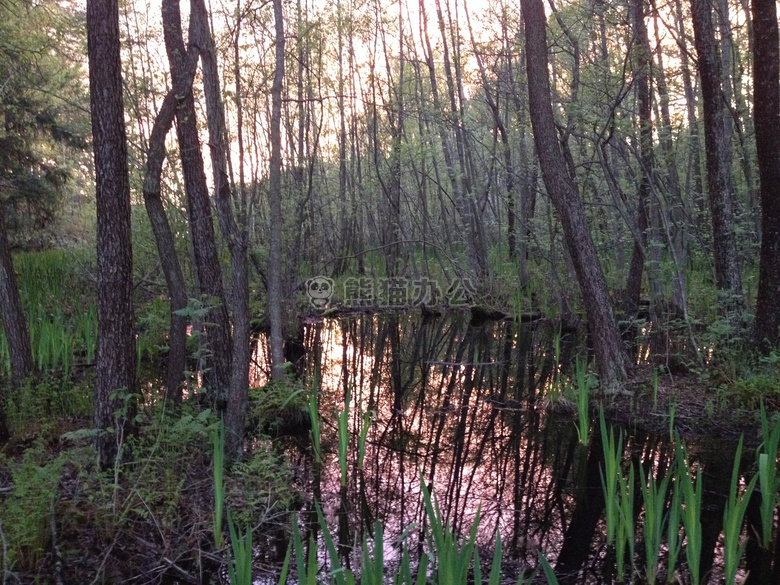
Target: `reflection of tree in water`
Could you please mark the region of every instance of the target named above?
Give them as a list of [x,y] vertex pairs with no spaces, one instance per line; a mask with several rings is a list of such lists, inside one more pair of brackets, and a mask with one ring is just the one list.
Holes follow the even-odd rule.
[[[479,508],[482,514],[478,542],[489,549],[498,530],[506,547],[507,567],[519,570],[535,567],[541,551],[553,562],[562,583],[611,581],[603,561],[612,553],[606,549],[600,472],[603,456],[600,434],[592,431],[589,447],[580,446],[571,417],[546,415],[540,407],[556,376],[554,342],[557,324],[546,321],[518,324],[501,320],[473,328],[466,317],[430,318],[402,315],[348,317],[308,326],[304,338],[306,351],[305,378],[319,381],[324,461],[322,469],[311,468],[312,495],[321,502],[345,557],[352,546],[371,533],[375,519],[384,523],[386,544],[400,537],[406,527],[418,523],[410,538],[422,550],[419,534],[427,525],[419,482],[420,472],[438,500],[444,518],[461,534],[467,533]],[[704,534],[703,569],[712,567],[730,470],[703,455],[705,463]],[[665,439],[633,431],[626,440],[626,458],[659,476],[666,472],[673,446]],[[350,425],[349,474],[346,488],[340,485],[336,413],[344,409],[345,395],[350,394]],[[561,337],[559,362],[565,367],[582,348],[574,331]],[[365,410],[374,411],[373,424],[368,433],[364,469],[358,467],[358,440]],[[635,515],[641,512],[641,490],[636,486]],[[389,562],[399,557],[398,551],[384,551]],[[645,558],[638,547],[637,559]],[[490,558],[491,550],[480,556]]]

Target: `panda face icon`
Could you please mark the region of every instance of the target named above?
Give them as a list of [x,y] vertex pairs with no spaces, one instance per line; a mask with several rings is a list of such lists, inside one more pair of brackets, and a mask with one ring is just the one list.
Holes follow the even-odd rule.
[[311,306],[318,309],[324,308],[327,305],[333,294],[334,285],[334,281],[330,278],[322,276],[318,276],[306,280],[306,290]]

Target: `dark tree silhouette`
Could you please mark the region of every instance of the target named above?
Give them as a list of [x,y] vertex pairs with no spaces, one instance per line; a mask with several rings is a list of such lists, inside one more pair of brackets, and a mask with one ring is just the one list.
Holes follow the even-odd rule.
[[5,223],[2,205],[0,205],[0,315],[8,344],[12,379],[17,385],[34,372],[34,365],[26,321],[20,299],[12,260],[5,230]]
[[587,315],[591,340],[595,354],[602,388],[607,392],[617,391],[626,375],[627,359],[616,323],[606,282],[587,224],[584,206],[576,185],[566,169],[566,164],[558,142],[552,108],[548,64],[545,11],[542,0],[521,0],[526,36],[526,57],[530,114],[536,150],[546,188],[561,219],[566,243],[577,277]]
[[95,427],[103,432],[97,435],[96,443],[101,468],[109,467],[114,463],[125,429],[127,416],[117,416],[117,410],[124,405],[116,391],[134,392],[135,388],[136,348],[132,295],[131,211],[123,105],[118,8],[117,0],[88,0],[87,5],[87,19],[90,96],[96,187],[97,221],[97,267],[98,305],[97,369],[94,401]]
[[759,279],[755,323],[753,335],[758,346],[766,351],[778,343],[778,329],[780,325],[780,52],[778,48],[778,27],[776,5],[773,0],[753,0],[752,5],[754,40],[754,111],[756,144],[760,184],[762,238],[761,243]]
[[742,308],[742,288],[734,230],[734,205],[730,173],[729,146],[730,137],[726,132],[726,118],[728,114],[721,90],[721,65],[717,52],[709,0],[691,0],[691,11],[703,103],[706,165],[710,208],[712,223],[716,286],[724,293],[728,295],[724,307],[727,311]]
[[[206,385],[222,404],[230,382],[231,350],[230,325],[216,243],[210,201],[197,125],[197,119],[192,91],[179,95],[176,114],[179,149],[182,168],[196,275],[200,293],[217,303],[205,319],[206,339],[211,355],[205,378]],[[165,43],[174,86],[179,85],[185,74],[185,60],[187,52],[183,40],[179,0],[163,0],[162,5]]]

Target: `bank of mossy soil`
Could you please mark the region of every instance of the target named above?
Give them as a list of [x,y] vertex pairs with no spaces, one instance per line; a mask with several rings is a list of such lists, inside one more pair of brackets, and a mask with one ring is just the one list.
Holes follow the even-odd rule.
[[[13,437],[0,452],[0,535],[9,552],[5,561],[9,582],[32,583],[91,583],[99,575],[98,583],[215,583],[228,551],[214,549],[212,518],[214,507],[212,455],[210,436],[217,419],[208,411],[198,411],[186,405],[178,414],[164,414],[161,407],[146,407],[137,420],[137,435],[121,442],[125,461],[115,468],[101,471],[96,468],[89,418],[69,420],[68,429],[58,424],[55,434],[43,426],[36,430],[28,426],[25,435]],[[270,440],[257,439],[247,459],[225,470],[226,504],[238,525],[259,527],[259,533],[274,535],[287,524],[295,496],[292,469]]]
[[685,439],[714,438],[738,441],[742,435],[747,445],[758,445],[761,440],[761,428],[760,405],[763,400],[769,419],[780,414],[780,378],[767,374],[754,376],[750,378],[731,380],[722,377],[714,367],[711,371],[674,375],[653,372],[655,367],[647,365],[634,367],[625,386],[625,392],[596,400],[595,405],[603,405],[607,419],[622,426],[640,429],[651,433],[668,434],[672,427]]

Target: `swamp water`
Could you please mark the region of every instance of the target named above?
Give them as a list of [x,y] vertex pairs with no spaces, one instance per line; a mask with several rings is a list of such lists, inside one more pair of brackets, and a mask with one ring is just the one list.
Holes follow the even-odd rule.
[[[575,358],[585,358],[584,335],[574,330],[560,331],[557,322],[543,320],[519,324],[508,320],[473,323],[468,313],[429,318],[418,314],[384,314],[332,318],[304,323],[301,356],[296,368],[308,387],[318,387],[322,465],[316,465],[310,449],[288,448],[306,498],[298,517],[305,543],[316,528],[315,500],[320,504],[344,565],[359,574],[362,538],[371,542],[376,520],[384,526],[384,560],[388,577],[401,560],[401,539],[415,558],[429,546],[422,535],[429,529],[421,487],[421,477],[437,501],[443,518],[465,540],[479,510],[480,520],[476,538],[481,560],[490,562],[498,533],[503,544],[502,583],[516,583],[522,573],[529,575],[540,566],[540,554],[550,560],[561,583],[609,583],[614,581],[614,547],[608,546],[602,478],[605,458],[598,417],[592,409],[588,445],[581,443],[577,428]],[[701,563],[702,582],[723,583],[723,512],[728,494],[736,445],[708,440],[688,445],[688,457],[694,467],[702,470]],[[636,531],[634,560],[626,560],[626,580],[646,574],[643,527],[645,516],[638,470],[662,480],[675,458],[675,442],[668,436],[615,427],[616,438],[621,432],[623,469],[634,464],[633,516]],[[267,348],[260,342],[255,353],[252,386],[261,385],[267,378]],[[658,559],[660,583],[667,577],[667,535],[665,527]],[[754,448],[746,449],[742,465],[744,484],[754,475]],[[682,522],[679,536],[684,545],[678,556],[679,573],[687,583],[686,556]],[[756,511],[760,497],[757,486],[747,517],[757,527]],[[754,546],[748,544],[747,563],[766,563]],[[318,559],[322,566],[331,566],[320,532]],[[339,453],[340,418],[342,435],[349,434],[346,452]],[[255,583],[276,582],[272,576]],[[745,575],[744,556],[739,575]],[[545,582],[540,569],[536,579]],[[268,551],[259,555],[270,560]]]

